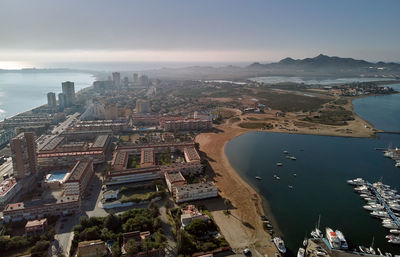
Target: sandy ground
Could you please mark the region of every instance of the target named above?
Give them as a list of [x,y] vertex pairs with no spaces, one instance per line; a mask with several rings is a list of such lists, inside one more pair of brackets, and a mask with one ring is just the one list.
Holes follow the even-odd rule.
[[[264,231],[260,215],[264,214],[269,218],[273,220],[273,216],[268,207],[268,202],[262,202],[262,200],[255,190],[242,179],[231,166],[224,152],[226,143],[233,138],[250,131],[281,132],[287,133],[308,134],[336,136],[357,137],[370,137],[375,135],[374,131],[364,126],[368,123],[357,116],[346,126],[330,126],[311,123],[303,126],[297,126],[293,123],[297,120],[298,115],[294,114],[289,114],[285,117],[276,117],[272,111],[270,114],[248,114],[240,116],[241,120],[232,123],[228,120],[225,124],[219,125],[217,128],[220,132],[204,133],[199,134],[196,139],[200,146],[200,150],[204,153],[215,173],[215,182],[220,191],[221,198],[205,202],[208,208],[211,212],[222,233],[230,244],[233,249],[238,251],[248,247],[256,248],[258,252],[270,256],[274,256],[277,251],[271,240],[271,236]],[[246,121],[249,116],[257,117],[260,122],[272,122],[278,124],[274,129],[268,130],[253,130],[240,128],[238,124],[242,121]],[[225,197],[232,202],[231,215],[224,214],[225,207],[224,202]],[[280,230],[274,226],[275,231]]]

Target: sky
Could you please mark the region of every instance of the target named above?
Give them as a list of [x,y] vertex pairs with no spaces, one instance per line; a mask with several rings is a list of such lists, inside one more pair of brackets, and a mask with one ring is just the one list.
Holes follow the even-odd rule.
[[273,62],[289,56],[295,58],[313,57],[321,53],[334,56],[350,57],[372,61],[389,61],[400,62],[400,0],[372,0],[278,0],[274,1],[262,0],[203,0],[199,1],[179,0],[145,0],[141,1],[127,0],[34,0],[1,0],[0,5],[0,68],[9,68],[53,65],[57,63],[92,62]]

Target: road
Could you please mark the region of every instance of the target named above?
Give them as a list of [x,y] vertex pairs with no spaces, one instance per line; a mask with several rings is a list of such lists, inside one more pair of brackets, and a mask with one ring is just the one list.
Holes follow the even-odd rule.
[[77,214],[73,216],[64,217],[60,217],[56,225],[56,232],[55,239],[52,246],[52,256],[56,256],[60,254],[64,254],[65,256],[69,256],[69,252],[74,233],[73,232],[73,228],[79,221],[79,214]]
[[71,115],[65,120],[65,121],[61,123],[56,127],[52,130],[52,134],[60,134],[62,132],[72,124],[77,118],[80,114],[79,113],[75,113]]
[[162,223],[162,227],[166,235],[167,239],[167,244],[168,244],[165,250],[165,252],[166,256],[173,257],[177,256],[177,248],[175,238],[172,231],[168,218],[167,213],[166,205],[168,202],[171,206],[172,205],[174,204],[172,200],[170,198],[166,198],[160,202],[160,206],[159,210]]

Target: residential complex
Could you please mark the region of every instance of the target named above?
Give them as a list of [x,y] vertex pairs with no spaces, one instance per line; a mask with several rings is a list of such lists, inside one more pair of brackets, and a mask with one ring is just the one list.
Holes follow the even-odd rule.
[[83,195],[84,191],[88,185],[89,181],[94,173],[93,166],[93,161],[91,160],[89,161],[78,161],[74,167],[71,171],[67,176],[65,183],[65,190],[64,194],[67,195]]
[[65,98],[65,107],[71,106],[75,104],[75,90],[74,83],[69,81],[67,81],[62,83],[62,93],[64,94]]

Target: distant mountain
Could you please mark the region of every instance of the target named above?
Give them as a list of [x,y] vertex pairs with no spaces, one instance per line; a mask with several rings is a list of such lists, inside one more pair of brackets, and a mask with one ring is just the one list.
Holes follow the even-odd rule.
[[364,60],[358,60],[351,58],[343,58],[334,56],[332,57],[325,55],[321,54],[313,58],[298,59],[296,60],[292,58],[288,57],[276,63],[265,64],[255,63],[251,64],[246,68],[254,68],[258,69],[269,68],[279,68],[277,67],[286,68],[302,68],[306,69],[313,68],[319,69],[334,68],[342,69],[347,68],[353,69],[366,68],[370,69],[373,68],[381,68],[400,69],[400,64],[396,63],[390,63],[380,62],[376,63],[368,62]]

